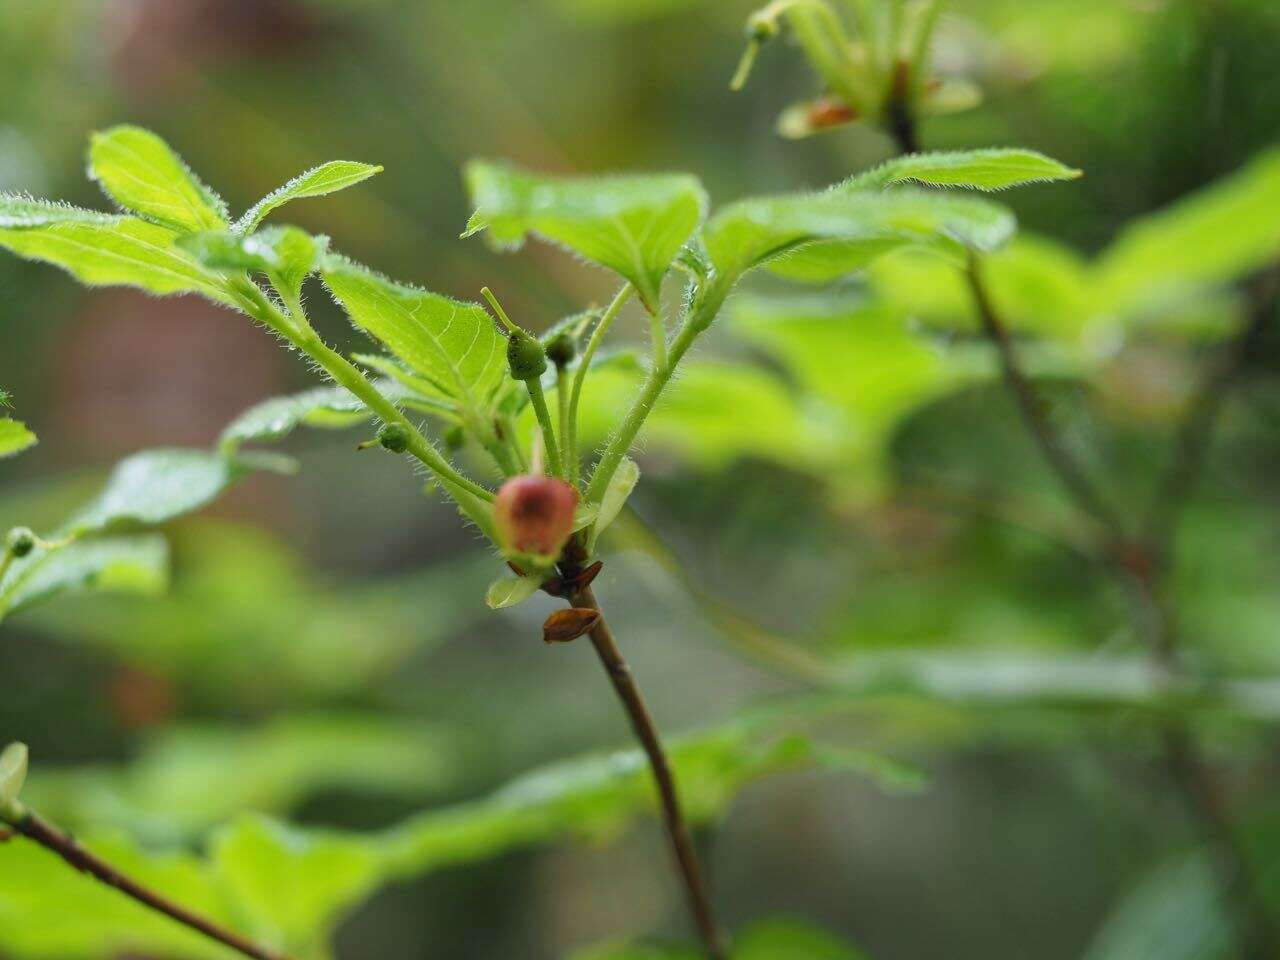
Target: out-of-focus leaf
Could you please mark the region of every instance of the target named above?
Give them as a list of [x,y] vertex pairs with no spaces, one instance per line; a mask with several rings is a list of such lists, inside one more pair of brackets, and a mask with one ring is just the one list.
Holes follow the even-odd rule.
[[413,653],[428,650],[486,613],[481,604],[457,604],[457,596],[480,596],[492,574],[492,557],[466,552],[453,561],[369,583],[332,581],[311,570],[289,544],[261,529],[197,518],[171,532],[180,575],[165,595],[140,603],[116,597],[97,597],[42,607],[27,614],[26,623],[68,642],[88,645],[152,675],[172,681],[191,700],[260,713],[293,702],[347,696],[388,674]]
[[0,421],[0,458],[12,456],[29,448],[37,443],[37,436],[21,422],[4,416]]
[[[1091,287],[1090,267],[1076,252],[1047,238],[1021,235],[1006,247],[987,256],[983,273],[992,298],[1008,328],[1073,343],[1088,333],[1102,334],[1113,322],[1099,316]],[[905,251],[881,259],[868,270],[868,279],[879,300],[906,315],[942,329],[977,330],[972,295],[962,274],[946,261],[927,252]]]
[[[810,925],[789,919],[770,919],[753,924],[733,937],[733,960],[863,960],[865,954],[830,934]],[[570,960],[699,960],[705,953],[690,945],[634,942],[616,942],[586,948],[571,955]]]
[[507,376],[506,343],[489,314],[478,304],[461,302],[423,290],[397,284],[348,261],[333,257],[322,271],[324,281],[357,326],[382,342],[412,369],[432,382],[447,396],[482,419]]
[[1222,897],[1212,864],[1204,854],[1194,854],[1160,868],[1146,877],[1123,899],[1102,926],[1084,956],[1084,960],[1218,960],[1230,956],[1233,939],[1232,921],[1222,910]]
[[844,191],[884,188],[894,184],[911,182],[933,186],[963,187],[986,191],[999,190],[1027,184],[1075,179],[1081,176],[1081,171],[1070,168],[1040,153],[1031,150],[998,148],[956,152],[923,153],[896,158],[842,183],[837,189]]
[[829,191],[745,200],[727,206],[708,221],[703,237],[710,258],[725,277],[735,277],[760,264],[775,261],[778,271],[800,279],[825,280],[864,268],[882,254],[906,246],[923,245],[954,253],[963,246],[986,252],[998,248],[1012,236],[1017,224],[1006,208],[978,198],[904,189],[890,193]]
[[[383,833],[357,834],[284,827],[257,816],[243,817],[217,834],[207,855],[143,853],[135,844],[114,838],[81,839],[126,872],[218,922],[242,927],[270,945],[305,958],[322,956],[333,928],[352,907],[383,883],[497,855],[506,850],[564,837],[613,835],[642,811],[654,811],[656,799],[643,753],[631,750],[553,765],[520,778],[486,798],[425,813]],[[219,956],[213,947],[92,880],[68,869],[31,843],[0,844],[0,949],[25,957],[70,960],[104,960],[127,949],[184,958]],[[808,765],[812,754],[804,739],[772,733],[758,722],[744,722],[672,742],[670,754],[690,820],[701,823],[719,814],[742,787],[761,776]],[[77,904],[76,923],[56,922],[67,902]]]
[[331,161],[306,171],[270,193],[249,209],[233,228],[237,234],[246,234],[252,232],[270,212],[293,200],[327,195],[357,184],[381,172],[383,167],[352,161]]
[[145,451],[127,458],[116,466],[100,494],[73,517],[60,532],[60,536],[84,536],[128,524],[156,525],[205,506],[235,481],[256,469],[288,469],[287,461],[262,455],[234,457],[203,450],[174,448]]
[[166,142],[150,131],[132,126],[118,126],[92,135],[89,153],[89,175],[99,183],[107,194],[123,207],[153,221],[180,231],[214,230],[227,226],[227,208],[225,202],[209,188],[200,182]]
[[1280,258],[1280,149],[1262,154],[1237,173],[1127,227],[1098,261],[1096,282],[1106,309],[1118,312],[1155,310],[1208,287],[1223,284]]
[[87,285],[130,285],[158,294],[195,292],[226,305],[234,302],[224,290],[221,278],[208,270],[175,242],[180,234],[173,229],[135,217],[109,215],[40,200],[0,195],[0,245],[27,259],[43,261],[61,267]]
[[148,741],[139,756],[124,767],[95,766],[41,770],[29,786],[31,805],[69,828],[116,826],[150,842],[182,842],[244,811],[285,815],[310,794],[330,788],[415,799],[455,783],[462,765],[459,735],[442,729],[411,727],[381,718],[348,713],[289,714],[256,729],[203,725],[166,728]]
[[518,247],[532,231],[616,272],[634,284],[643,302],[656,309],[661,281],[679,251],[704,217],[708,201],[699,180],[689,175],[672,174],[575,178],[547,177],[477,160],[467,165],[466,178],[475,210],[463,236],[485,231],[492,242],[501,247]]
[[163,590],[167,583],[167,549],[164,539],[158,536],[137,536],[86,540],[55,548],[39,546],[25,557],[12,563],[0,584],[0,618],[66,591],[85,590],[154,594]]

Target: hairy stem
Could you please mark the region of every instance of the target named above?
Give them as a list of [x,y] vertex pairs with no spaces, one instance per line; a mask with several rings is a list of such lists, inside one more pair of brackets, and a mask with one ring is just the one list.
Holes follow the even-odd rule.
[[456,470],[397,406],[344,357],[324,343],[301,314],[288,318],[266,297],[258,286],[245,277],[232,282],[231,289],[240,305],[250,316],[277,332],[323,368],[335,382],[356,396],[378,417],[387,423],[397,423],[406,428],[410,437],[409,452],[430,469],[467,515],[487,533],[493,530],[487,505],[495,498],[493,493]]
[[535,378],[526,381],[526,387],[540,427],[549,468],[553,476],[565,476],[562,469],[555,428],[548,407],[540,380]]
[[285,960],[284,955],[264,947],[193,912],[122,874],[112,866],[80,845],[74,838],[60,830],[33,812],[15,803],[10,803],[0,817],[17,833],[28,838],[58,856],[73,868],[90,876],[150,909],[169,917],[176,922],[255,960]]
[[[681,808],[676,783],[658,732],[629,666],[620,651],[608,622],[602,614],[588,636],[627,714],[634,732],[645,752],[660,796],[664,824],[673,848],[691,912],[699,929],[708,956],[714,960],[727,960],[729,955],[721,939],[707,890],[703,880],[692,837]],[[570,599],[574,606],[602,611],[591,589],[587,586],[575,592]]]
[[716,283],[707,291],[707,295],[692,307],[671,345],[664,364],[659,365],[655,362],[641,388],[614,435],[609,440],[593,472],[587,491],[587,501],[599,502],[614,473],[632,445],[644,422],[672,377],[680,361],[696,339],[711,323],[728,293],[727,287]]
[[[987,291],[975,256],[971,258],[968,279],[983,328],[998,352],[1006,383],[1018,403],[1026,425],[1048,462],[1080,510],[1097,520],[1109,532],[1097,563],[1117,578],[1131,598],[1135,627],[1145,639],[1156,664],[1174,678],[1185,674],[1176,627],[1164,596],[1166,564],[1163,545],[1171,537],[1179,509],[1202,465],[1223,393],[1258,334],[1258,328],[1274,311],[1274,292],[1259,305],[1224,374],[1228,380],[1209,379],[1209,398],[1196,405],[1186,424],[1169,480],[1158,492],[1150,514],[1160,522],[1147,525],[1144,537],[1132,543],[1118,514],[1105,504],[1043,413],[1038,397],[1021,367],[1005,327]],[[1211,850],[1227,909],[1234,915],[1241,956],[1250,960],[1276,960],[1280,955],[1280,941],[1258,886],[1258,879],[1224,805],[1213,771],[1184,720],[1170,717],[1160,726],[1164,765],[1202,839]]]

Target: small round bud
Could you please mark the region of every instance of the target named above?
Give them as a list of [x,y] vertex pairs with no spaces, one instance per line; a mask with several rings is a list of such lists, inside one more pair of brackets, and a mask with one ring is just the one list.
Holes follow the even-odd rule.
[[512,333],[508,341],[507,357],[511,375],[516,380],[527,381],[539,378],[547,368],[546,354],[541,343],[536,339],[522,331]]
[[494,503],[494,518],[501,545],[506,551],[550,557],[556,557],[573,531],[575,513],[578,503],[578,494],[575,488],[560,479],[539,475],[527,474],[509,478],[499,490]]
[[409,430],[402,424],[395,422],[382,425],[377,434],[377,441],[384,448],[394,453],[402,453],[407,450],[410,438]]
[[459,451],[465,444],[466,440],[464,431],[460,425],[455,425],[444,433],[444,441],[447,448],[451,451]]
[[36,545],[37,539],[33,531],[25,527],[15,527],[9,531],[6,537],[6,545],[9,552],[16,558],[21,558],[30,554]]
[[576,346],[572,338],[566,333],[562,332],[551,339],[546,345],[546,354],[553,364],[559,368],[567,366],[574,358],[576,354]]
[[779,32],[779,25],[777,19],[762,12],[757,12],[748,18],[745,32],[748,40],[758,44],[766,43],[776,37]]

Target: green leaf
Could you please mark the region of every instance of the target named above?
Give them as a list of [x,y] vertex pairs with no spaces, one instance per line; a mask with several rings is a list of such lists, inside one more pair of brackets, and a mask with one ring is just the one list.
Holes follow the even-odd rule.
[[911,182],[933,186],[965,187],[985,191],[994,191],[1027,184],[1077,179],[1082,173],[1040,153],[1031,150],[997,148],[968,151],[916,154],[893,159],[876,168],[848,179],[836,188],[842,191],[873,190],[904,182]]
[[1084,955],[1084,960],[1218,960],[1231,956],[1234,937],[1231,920],[1223,911],[1220,884],[1211,861],[1204,854],[1193,854],[1163,866],[1147,875],[1121,902],[1104,924]]
[[55,549],[39,547],[26,557],[12,563],[0,584],[0,618],[67,591],[78,590],[136,593],[151,595],[161,592],[167,584],[168,554],[164,538],[157,536],[139,536],[78,541]]
[[959,245],[981,251],[994,250],[1011,238],[1017,224],[1009,211],[986,200],[904,189],[887,194],[831,191],[751,199],[729,205],[711,218],[704,232],[705,248],[726,282],[763,263],[779,260],[779,269],[803,279],[829,279],[864,267],[885,253],[904,246],[921,245],[952,251]]
[[[810,925],[789,919],[771,919],[754,923],[734,938],[733,960],[863,960],[864,954],[830,934]],[[574,953],[568,960],[699,960],[706,955],[701,950],[687,945],[627,942],[615,942],[594,946]]]
[[489,587],[486,594],[486,603],[489,608],[496,610],[518,605],[533,596],[540,588],[544,578],[538,574],[525,576],[502,578],[494,581]]
[[382,342],[414,371],[431,381],[447,396],[481,418],[507,379],[506,342],[488,313],[478,304],[457,301],[428,291],[398,284],[348,261],[332,257],[321,272],[325,283],[357,326]]
[[21,422],[11,418],[5,417],[0,419],[0,458],[12,456],[29,448],[37,443],[37,437]]
[[8,745],[0,754],[0,809],[17,799],[23,787],[28,772],[28,749],[25,744],[16,742]]
[[119,126],[92,135],[89,156],[89,175],[100,183],[105,192],[121,206],[157,223],[182,231],[218,229],[227,225],[227,210],[225,202],[196,178],[179,157],[161,138],[146,130],[131,126]]
[[174,448],[145,451],[127,458],[116,466],[100,494],[73,517],[60,531],[60,536],[84,536],[127,524],[156,525],[205,506],[235,481],[256,469],[285,470],[288,462],[262,455],[234,457],[203,450]]
[[124,766],[86,765],[41,770],[26,787],[31,806],[66,828],[113,825],[149,842],[181,842],[203,836],[208,829],[244,812],[286,813],[310,796],[331,790],[418,802],[427,794],[455,787],[466,768],[465,741],[457,731],[350,712],[286,714],[257,725],[199,723],[159,728],[146,736],[139,753]]
[[297,227],[270,227],[248,236],[243,236],[231,231],[209,231],[188,235],[179,239],[178,245],[190,253],[205,267],[220,271],[250,271],[269,275],[283,291],[297,298],[303,283],[327,251],[328,237],[313,237]]
[[331,161],[306,171],[261,199],[237,221],[233,229],[238,234],[249,234],[272,211],[293,200],[327,195],[357,184],[381,172],[384,167],[351,161]]
[[234,306],[234,300],[225,292],[222,278],[208,270],[175,243],[179,234],[170,228],[134,217],[109,215],[49,202],[0,194],[0,245],[27,259],[43,261],[61,267],[87,285],[132,285],[157,294],[195,292],[222,303]]
[[[274,442],[285,437],[300,425],[343,428],[368,419],[373,416],[361,401],[343,387],[317,387],[297,394],[271,398],[248,409],[228,425],[221,434],[218,445],[225,451],[233,452],[244,442],[259,441]],[[395,383],[381,383],[378,388],[393,398],[406,392],[402,388],[397,391]]]
[[634,284],[643,302],[653,311],[658,303],[661,282],[677,254],[706,214],[706,194],[698,180],[690,175],[668,174],[575,178],[548,177],[476,160],[466,166],[466,179],[475,209],[463,237],[485,230],[495,246],[518,247],[529,233],[536,233],[620,274]]
[[640,470],[635,461],[625,457],[620,463],[602,497],[590,540],[589,550],[593,547],[600,534],[614,521],[625,505],[639,480]]
[[1262,154],[1235,174],[1128,226],[1097,262],[1097,281],[1104,309],[1119,312],[1140,310],[1156,312],[1206,288],[1222,285],[1276,260],[1277,254],[1277,225],[1280,221],[1280,148]]
[[[298,956],[322,956],[330,932],[348,911],[382,884],[559,838],[613,836],[641,813],[656,815],[657,802],[643,752],[630,750],[554,764],[529,773],[486,797],[420,814],[389,830],[363,834],[284,827],[257,816],[243,817],[216,835],[208,855],[144,852],[136,843],[113,837],[82,837],[89,847],[135,877],[215,921],[229,924]],[[104,960],[125,951],[198,958],[222,956],[214,947],[65,866],[31,844],[0,844],[0,949],[15,956]],[[698,824],[720,814],[740,789],[760,776],[809,766],[810,750],[803,740],[746,720],[671,742],[670,755],[690,820]],[[68,903],[76,903],[76,923],[56,922]]]
[[382,877],[376,850],[340,837],[327,837],[321,832],[297,830],[257,817],[247,817],[216,837],[212,852],[215,875],[230,895],[232,914],[243,919],[251,936],[269,943],[286,945],[289,953],[310,956],[327,955],[327,942],[334,925],[350,906],[369,895]]

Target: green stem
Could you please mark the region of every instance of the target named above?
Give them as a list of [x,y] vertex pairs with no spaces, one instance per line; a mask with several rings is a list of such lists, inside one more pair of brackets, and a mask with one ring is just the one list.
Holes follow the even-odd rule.
[[721,307],[728,292],[728,285],[720,283],[712,286],[701,300],[694,305],[673,342],[665,363],[653,365],[640,391],[619,427],[607,444],[593,472],[586,494],[587,502],[599,502],[619,465],[632,445],[639,431],[673,374],[680,361],[696,339],[710,324]]
[[566,465],[571,472],[568,479],[571,484],[577,485],[579,464],[578,443],[578,414],[583,385],[592,360],[609,328],[622,308],[635,291],[633,284],[627,283],[619,290],[598,322],[580,359],[574,377],[569,401],[568,426],[564,440]]
[[649,309],[653,362],[655,366],[665,366],[667,361],[666,329],[659,308]]
[[462,474],[448,462],[396,405],[385,396],[348,360],[323,342],[307,322],[304,314],[294,312],[295,308],[287,303],[293,317],[287,317],[246,277],[233,279],[231,287],[243,309],[251,316],[277,332],[324,368],[331,378],[358,398],[378,417],[387,423],[396,423],[405,427],[410,435],[409,451],[436,475],[444,488],[456,499],[465,513],[488,533],[493,530],[488,505],[494,498],[493,493]]
[[540,378],[531,378],[526,384],[531,402],[542,430],[544,446],[551,475],[562,477],[566,475],[562,470],[555,430],[546,401]]
[[556,369],[556,385],[558,425],[563,459],[564,474],[567,481],[574,484],[577,471],[576,463],[570,463],[571,452],[568,448],[569,426],[569,416],[570,382],[567,377],[567,367],[557,364]]

